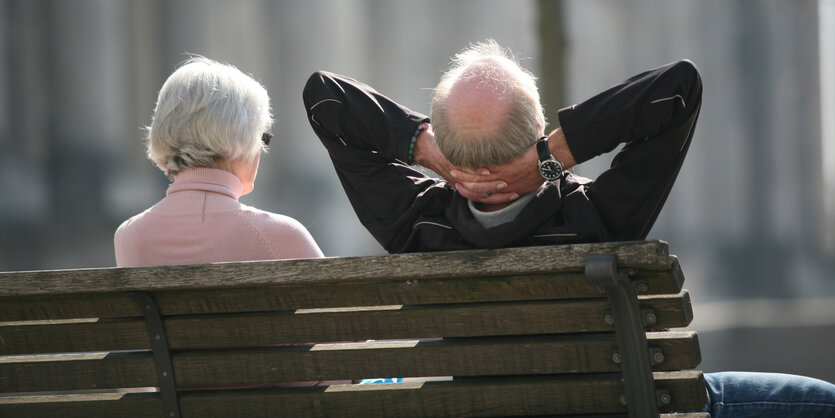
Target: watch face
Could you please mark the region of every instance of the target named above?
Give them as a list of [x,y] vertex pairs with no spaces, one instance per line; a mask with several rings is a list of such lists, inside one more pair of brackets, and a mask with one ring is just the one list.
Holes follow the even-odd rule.
[[547,180],[555,180],[559,178],[562,172],[562,168],[558,162],[554,160],[546,160],[541,163],[539,167],[539,171],[543,178]]

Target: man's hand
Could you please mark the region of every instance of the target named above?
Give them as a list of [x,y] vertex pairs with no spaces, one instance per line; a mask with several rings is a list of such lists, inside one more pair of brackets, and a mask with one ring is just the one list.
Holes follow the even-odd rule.
[[434,133],[431,126],[422,132],[417,139],[413,153],[414,161],[421,166],[428,168],[444,178],[449,184],[454,186],[465,198],[487,204],[506,203],[518,199],[519,194],[514,192],[505,192],[508,183],[502,179],[491,174],[490,169],[467,170],[453,166],[441,152],[434,138]]
[[[474,177],[471,181],[465,181],[461,183],[465,190],[471,190],[480,186],[482,182],[489,182],[499,180],[506,182],[507,186],[504,190],[508,193],[514,193],[520,195],[534,191],[540,187],[544,181],[538,171],[538,157],[534,146],[532,146],[522,155],[508,163],[502,165],[486,167],[478,172],[488,172],[491,174]],[[456,177],[462,175],[454,170],[451,174]],[[459,191],[467,198],[466,194],[459,189]]]
[[[508,185],[502,189],[503,194],[511,194],[520,195],[532,192],[538,189],[544,181],[538,170],[538,155],[534,144],[525,153],[508,163],[497,166],[491,166],[476,170],[479,175],[474,176],[468,172],[461,172],[456,168],[449,173],[452,177],[465,179],[460,182],[459,192],[465,197],[484,203],[500,203],[508,201],[492,201],[487,198],[483,199],[473,198],[469,195],[479,196],[474,190],[482,190],[482,184],[491,184],[496,181],[503,181]],[[571,153],[561,129],[556,129],[548,136],[549,148],[556,159],[563,163],[565,170],[577,164]]]

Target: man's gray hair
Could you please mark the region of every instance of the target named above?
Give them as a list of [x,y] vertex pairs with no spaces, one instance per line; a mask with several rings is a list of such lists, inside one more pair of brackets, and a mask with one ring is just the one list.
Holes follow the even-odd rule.
[[[442,152],[452,164],[460,167],[475,168],[506,163],[523,154],[544,132],[545,120],[534,75],[520,66],[517,60],[508,51],[492,40],[487,41],[470,46],[454,56],[451,68],[444,73],[434,92],[431,108],[431,118],[436,140]],[[454,85],[465,77],[473,76],[472,72],[494,84],[505,98],[509,99],[510,105],[509,112],[505,121],[500,128],[487,133],[475,133],[465,127],[456,128],[454,121],[449,121],[447,100]],[[480,65],[486,61],[490,65]]]
[[170,75],[160,90],[151,124],[147,129],[147,156],[171,178],[187,167],[215,167],[218,161],[242,158],[253,160],[265,147],[261,140],[262,134],[268,130],[272,124],[269,97],[264,87],[251,77],[243,73],[234,66],[220,63],[204,57],[195,56],[191,58]]

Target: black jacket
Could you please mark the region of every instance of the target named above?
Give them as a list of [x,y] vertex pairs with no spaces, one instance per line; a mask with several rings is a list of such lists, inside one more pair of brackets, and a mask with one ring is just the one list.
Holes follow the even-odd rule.
[[562,179],[544,183],[514,221],[485,230],[473,216],[466,200],[444,181],[424,175],[406,164],[411,138],[418,124],[429,120],[426,116],[401,106],[363,83],[333,73],[317,72],[310,77],[304,89],[303,98],[311,126],[326,148],[348,197],[360,220],[384,248],[391,253],[523,246],[638,239],[645,238],[660,211],[680,168],[689,145],[701,102],[701,82],[696,68],[688,61],[680,61],[638,75],[580,104],[560,110],[557,116],[577,164],[612,150],[624,141],[625,145],[616,157],[611,168],[592,181],[567,173]]

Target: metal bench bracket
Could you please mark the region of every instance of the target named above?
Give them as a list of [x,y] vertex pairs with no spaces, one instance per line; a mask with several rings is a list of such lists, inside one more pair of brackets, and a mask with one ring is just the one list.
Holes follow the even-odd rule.
[[165,329],[156,303],[150,294],[142,292],[129,292],[143,313],[149,336],[150,343],[155,362],[158,382],[163,403],[164,417],[175,418],[180,418],[180,414],[172,363]]
[[[627,275],[618,271],[616,257],[612,255],[591,255],[585,261],[585,277],[590,284],[603,287],[609,300],[612,310],[610,315],[613,319],[625,388],[625,396],[618,401],[627,406],[630,417],[659,417],[658,402],[650,362],[650,358],[644,326],[648,313],[642,311],[639,305],[635,288]],[[611,318],[607,315],[606,322],[610,322]]]

